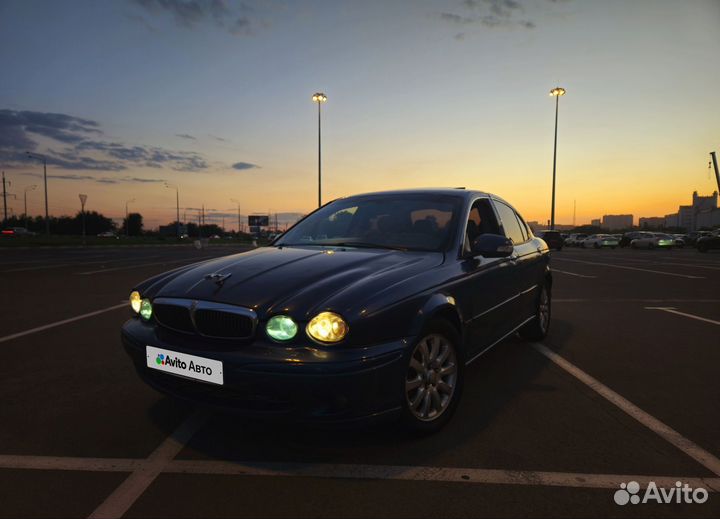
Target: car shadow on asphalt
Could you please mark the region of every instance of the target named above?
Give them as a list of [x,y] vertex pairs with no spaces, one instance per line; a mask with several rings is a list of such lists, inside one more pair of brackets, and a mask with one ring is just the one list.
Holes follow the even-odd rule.
[[[184,459],[254,462],[346,463],[356,464],[469,466],[474,462],[467,458],[468,447],[482,445],[486,440],[490,442],[512,441],[505,432],[501,435],[492,426],[497,417],[506,413],[513,403],[525,395],[557,391],[556,386],[538,381],[550,361],[532,348],[529,342],[513,337],[501,343],[467,367],[462,401],[451,421],[439,433],[423,436],[409,433],[397,420],[389,419],[377,422],[336,425],[318,425],[250,419],[212,411],[207,421],[193,437],[177,458]],[[556,351],[573,335],[572,324],[554,319],[548,341]],[[172,425],[157,412],[168,405],[162,398],[148,414],[158,428],[165,429],[168,435],[173,434]],[[516,412],[516,429],[519,436],[527,433],[521,414]]]

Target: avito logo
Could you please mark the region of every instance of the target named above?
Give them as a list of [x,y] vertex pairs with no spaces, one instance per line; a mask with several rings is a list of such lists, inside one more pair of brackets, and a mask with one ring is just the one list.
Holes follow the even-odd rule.
[[702,487],[693,489],[686,482],[684,485],[679,481],[676,482],[674,487],[668,489],[660,487],[660,489],[654,481],[649,482],[647,487],[641,497],[640,493],[641,489],[639,483],[635,481],[631,481],[628,483],[621,483],[620,489],[615,492],[614,496],[614,500],[618,505],[635,504],[653,502],[660,504],[678,503],[697,503],[701,504],[706,502],[708,498],[708,491]]
[[163,354],[158,354],[156,358],[156,364],[160,365],[164,365],[165,363],[164,358],[165,360],[165,355]]

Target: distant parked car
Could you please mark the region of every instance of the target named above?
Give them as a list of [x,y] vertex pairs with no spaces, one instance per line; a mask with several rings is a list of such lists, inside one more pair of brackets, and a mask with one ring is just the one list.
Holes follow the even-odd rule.
[[660,233],[644,233],[644,236],[632,240],[630,244],[631,248],[646,248],[650,249],[659,248],[663,248],[672,249],[675,245],[675,239],[671,235]]
[[671,235],[675,240],[676,247],[681,248],[683,248],[685,245],[686,236],[682,234],[674,234],[672,235]]
[[645,237],[651,233],[644,231],[630,231],[632,232],[627,232],[622,235],[619,241],[619,246],[622,248],[629,246],[632,240],[640,238]]
[[579,234],[575,233],[577,234],[571,234],[568,238],[565,243],[565,245],[578,247],[583,240],[589,235],[585,234]]
[[4,236],[9,237],[35,236],[37,233],[30,231],[26,228],[22,227],[12,227],[1,230],[1,234]]
[[686,234],[684,240],[686,245],[691,246],[696,246],[696,243],[699,238],[705,236],[709,236],[712,234],[707,231],[693,231]]
[[97,236],[103,238],[110,238],[119,239],[118,235],[113,231],[106,231],[98,234]]
[[551,249],[562,250],[564,243],[564,241],[559,231],[553,230],[540,230],[534,235],[544,240]]
[[597,234],[587,237],[582,243],[582,248],[594,248],[598,249],[602,247],[609,247],[615,249],[619,244],[619,242],[614,236],[606,234]]
[[696,240],[696,247],[698,251],[702,252],[706,252],[712,249],[720,249],[720,232],[716,231],[715,233],[708,235],[702,236]]

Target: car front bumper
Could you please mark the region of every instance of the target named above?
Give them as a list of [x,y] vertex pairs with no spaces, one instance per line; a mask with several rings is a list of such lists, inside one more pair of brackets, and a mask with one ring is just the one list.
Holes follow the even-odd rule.
[[[408,352],[411,338],[365,347],[342,348],[288,347],[279,344],[257,340],[235,347],[204,342],[204,338],[172,334],[133,317],[123,325],[121,333],[122,342],[142,380],[160,392],[191,402],[242,415],[316,422],[342,422],[375,418],[399,411]],[[220,361],[223,365],[223,386],[170,374],[147,367],[146,345]]]

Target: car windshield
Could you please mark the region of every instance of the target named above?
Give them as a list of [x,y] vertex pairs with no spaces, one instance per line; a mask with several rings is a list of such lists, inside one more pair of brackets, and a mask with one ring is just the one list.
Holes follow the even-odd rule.
[[293,227],[272,245],[279,246],[339,246],[409,250],[440,251],[447,247],[462,205],[462,198],[449,195],[409,194],[356,197],[335,201],[313,213]]

